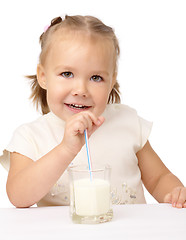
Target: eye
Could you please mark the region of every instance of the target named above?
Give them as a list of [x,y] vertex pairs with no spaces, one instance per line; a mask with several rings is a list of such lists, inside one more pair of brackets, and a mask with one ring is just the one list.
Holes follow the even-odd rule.
[[96,82],[100,82],[104,79],[100,76],[98,75],[93,75],[91,78],[92,81]]
[[69,71],[65,72],[62,72],[61,75],[65,78],[72,78],[73,77],[73,73],[71,72],[67,72]]

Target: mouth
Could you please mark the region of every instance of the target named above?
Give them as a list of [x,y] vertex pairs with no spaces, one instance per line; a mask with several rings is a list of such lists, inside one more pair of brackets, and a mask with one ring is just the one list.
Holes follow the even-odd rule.
[[86,110],[90,108],[91,106],[76,104],[67,104],[65,103],[66,106],[72,109],[79,110]]

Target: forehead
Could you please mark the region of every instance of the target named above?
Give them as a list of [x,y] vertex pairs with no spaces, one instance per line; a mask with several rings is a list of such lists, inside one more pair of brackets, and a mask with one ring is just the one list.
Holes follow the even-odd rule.
[[104,45],[107,44],[111,46],[113,45],[112,41],[108,36],[104,36],[104,35],[100,33],[92,32],[90,30],[84,29],[72,29],[65,27],[67,28],[63,28],[59,29],[55,32],[53,34],[51,37],[51,42],[54,41],[65,41],[65,40],[69,41],[71,40],[76,41],[80,40],[84,42],[88,42],[87,41],[93,44],[99,43]]
[[100,55],[103,57],[108,58],[112,60],[113,62],[115,53],[114,49],[114,46],[112,40],[107,37],[101,35],[96,33],[94,34],[84,30],[75,30],[59,29],[51,36],[50,43],[48,46],[48,50],[47,57],[45,58],[55,57],[64,51],[69,51],[69,55],[70,53],[72,57],[76,54],[77,51],[77,54],[82,52],[86,49],[87,52],[87,48],[88,49],[96,54]]

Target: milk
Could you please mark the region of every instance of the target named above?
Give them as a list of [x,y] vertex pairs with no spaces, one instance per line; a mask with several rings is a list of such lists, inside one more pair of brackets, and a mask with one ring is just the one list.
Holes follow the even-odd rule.
[[73,184],[74,196],[74,205],[76,214],[80,216],[94,216],[98,215],[105,214],[110,210],[110,184],[108,181],[101,179],[96,179],[84,178],[86,179],[75,180]]

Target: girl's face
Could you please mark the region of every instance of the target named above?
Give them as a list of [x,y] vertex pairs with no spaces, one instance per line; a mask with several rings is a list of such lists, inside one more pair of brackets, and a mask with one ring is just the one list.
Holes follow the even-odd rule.
[[111,91],[115,82],[114,72],[114,49],[110,41],[105,39],[105,41],[98,36],[93,38],[84,32],[72,33],[68,33],[64,36],[60,37],[62,33],[57,32],[53,38],[50,47],[43,65],[38,65],[38,80],[41,87],[46,89],[48,106],[53,113],[65,121],[74,114],[87,110],[93,112],[96,116],[100,116],[105,109]]

